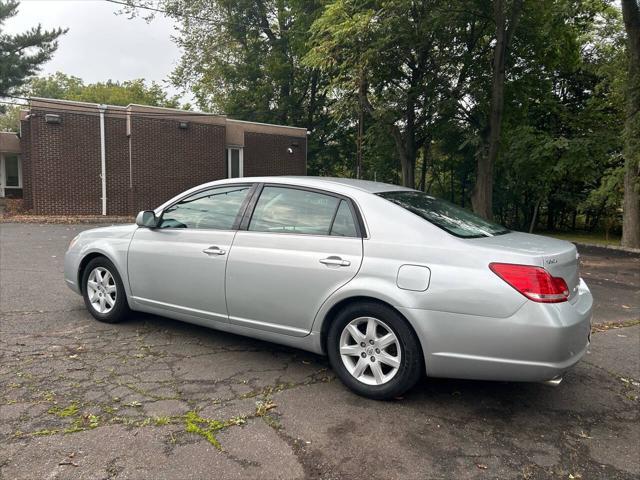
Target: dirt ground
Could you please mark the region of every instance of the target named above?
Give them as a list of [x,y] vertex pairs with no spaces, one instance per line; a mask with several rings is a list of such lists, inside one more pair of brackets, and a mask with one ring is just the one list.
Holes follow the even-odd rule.
[[557,388],[534,384],[426,379],[402,399],[390,402],[369,401],[351,393],[334,377],[324,357],[149,315],[135,314],[130,321],[117,325],[98,324],[85,310],[81,298],[69,290],[62,279],[63,257],[70,238],[89,225],[46,225],[0,224],[0,478],[172,479],[231,478],[343,478],[390,479],[491,478],[638,479],[640,467],[640,256],[610,250],[581,248],[582,274],[595,295],[595,327],[590,351]]

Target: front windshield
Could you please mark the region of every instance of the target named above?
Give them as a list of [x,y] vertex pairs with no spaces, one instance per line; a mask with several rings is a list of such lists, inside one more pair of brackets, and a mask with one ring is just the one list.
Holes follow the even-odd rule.
[[395,191],[379,193],[378,195],[394,203],[419,216],[440,228],[458,237],[467,238],[487,237],[505,234],[510,231],[504,227],[483,219],[471,212],[441,199],[431,196],[419,191]]

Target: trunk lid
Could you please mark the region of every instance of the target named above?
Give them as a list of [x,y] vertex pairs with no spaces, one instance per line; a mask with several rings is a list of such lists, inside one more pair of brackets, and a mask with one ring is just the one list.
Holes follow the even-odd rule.
[[[579,257],[575,245],[571,242],[543,236],[519,232],[511,232],[507,234],[466,240],[478,246],[496,251],[497,256],[495,261],[503,261],[499,258],[510,253],[516,256],[524,256],[529,257],[533,260],[535,265],[542,266],[553,276],[563,278],[570,290],[570,299],[574,297],[578,290],[579,280]],[[515,259],[511,263],[516,263]]]

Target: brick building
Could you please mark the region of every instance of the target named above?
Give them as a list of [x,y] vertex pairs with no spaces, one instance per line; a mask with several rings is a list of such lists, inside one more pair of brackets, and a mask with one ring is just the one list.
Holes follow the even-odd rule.
[[123,107],[33,98],[29,110],[22,113],[18,152],[14,152],[20,176],[16,186],[1,185],[0,196],[13,188],[14,196],[22,196],[25,209],[37,214],[130,215],[144,209],[154,208],[176,194],[201,183],[222,178],[264,175],[304,175],[306,171],[306,129],[240,121],[221,116],[139,105]]

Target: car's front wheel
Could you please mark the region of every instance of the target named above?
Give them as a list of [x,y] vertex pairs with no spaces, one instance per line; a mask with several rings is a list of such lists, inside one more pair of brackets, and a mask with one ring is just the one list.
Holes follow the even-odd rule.
[[82,288],[85,305],[93,317],[102,322],[115,323],[122,321],[130,312],[121,278],[117,270],[111,261],[104,257],[97,257],[89,262],[84,270],[82,278]]
[[414,386],[421,376],[422,370],[422,358],[420,346],[414,333],[402,316],[389,307],[373,302],[363,302],[349,305],[338,314],[330,328],[327,339],[327,350],[332,367],[340,379],[355,392],[363,396],[375,399],[387,399],[399,396]]

